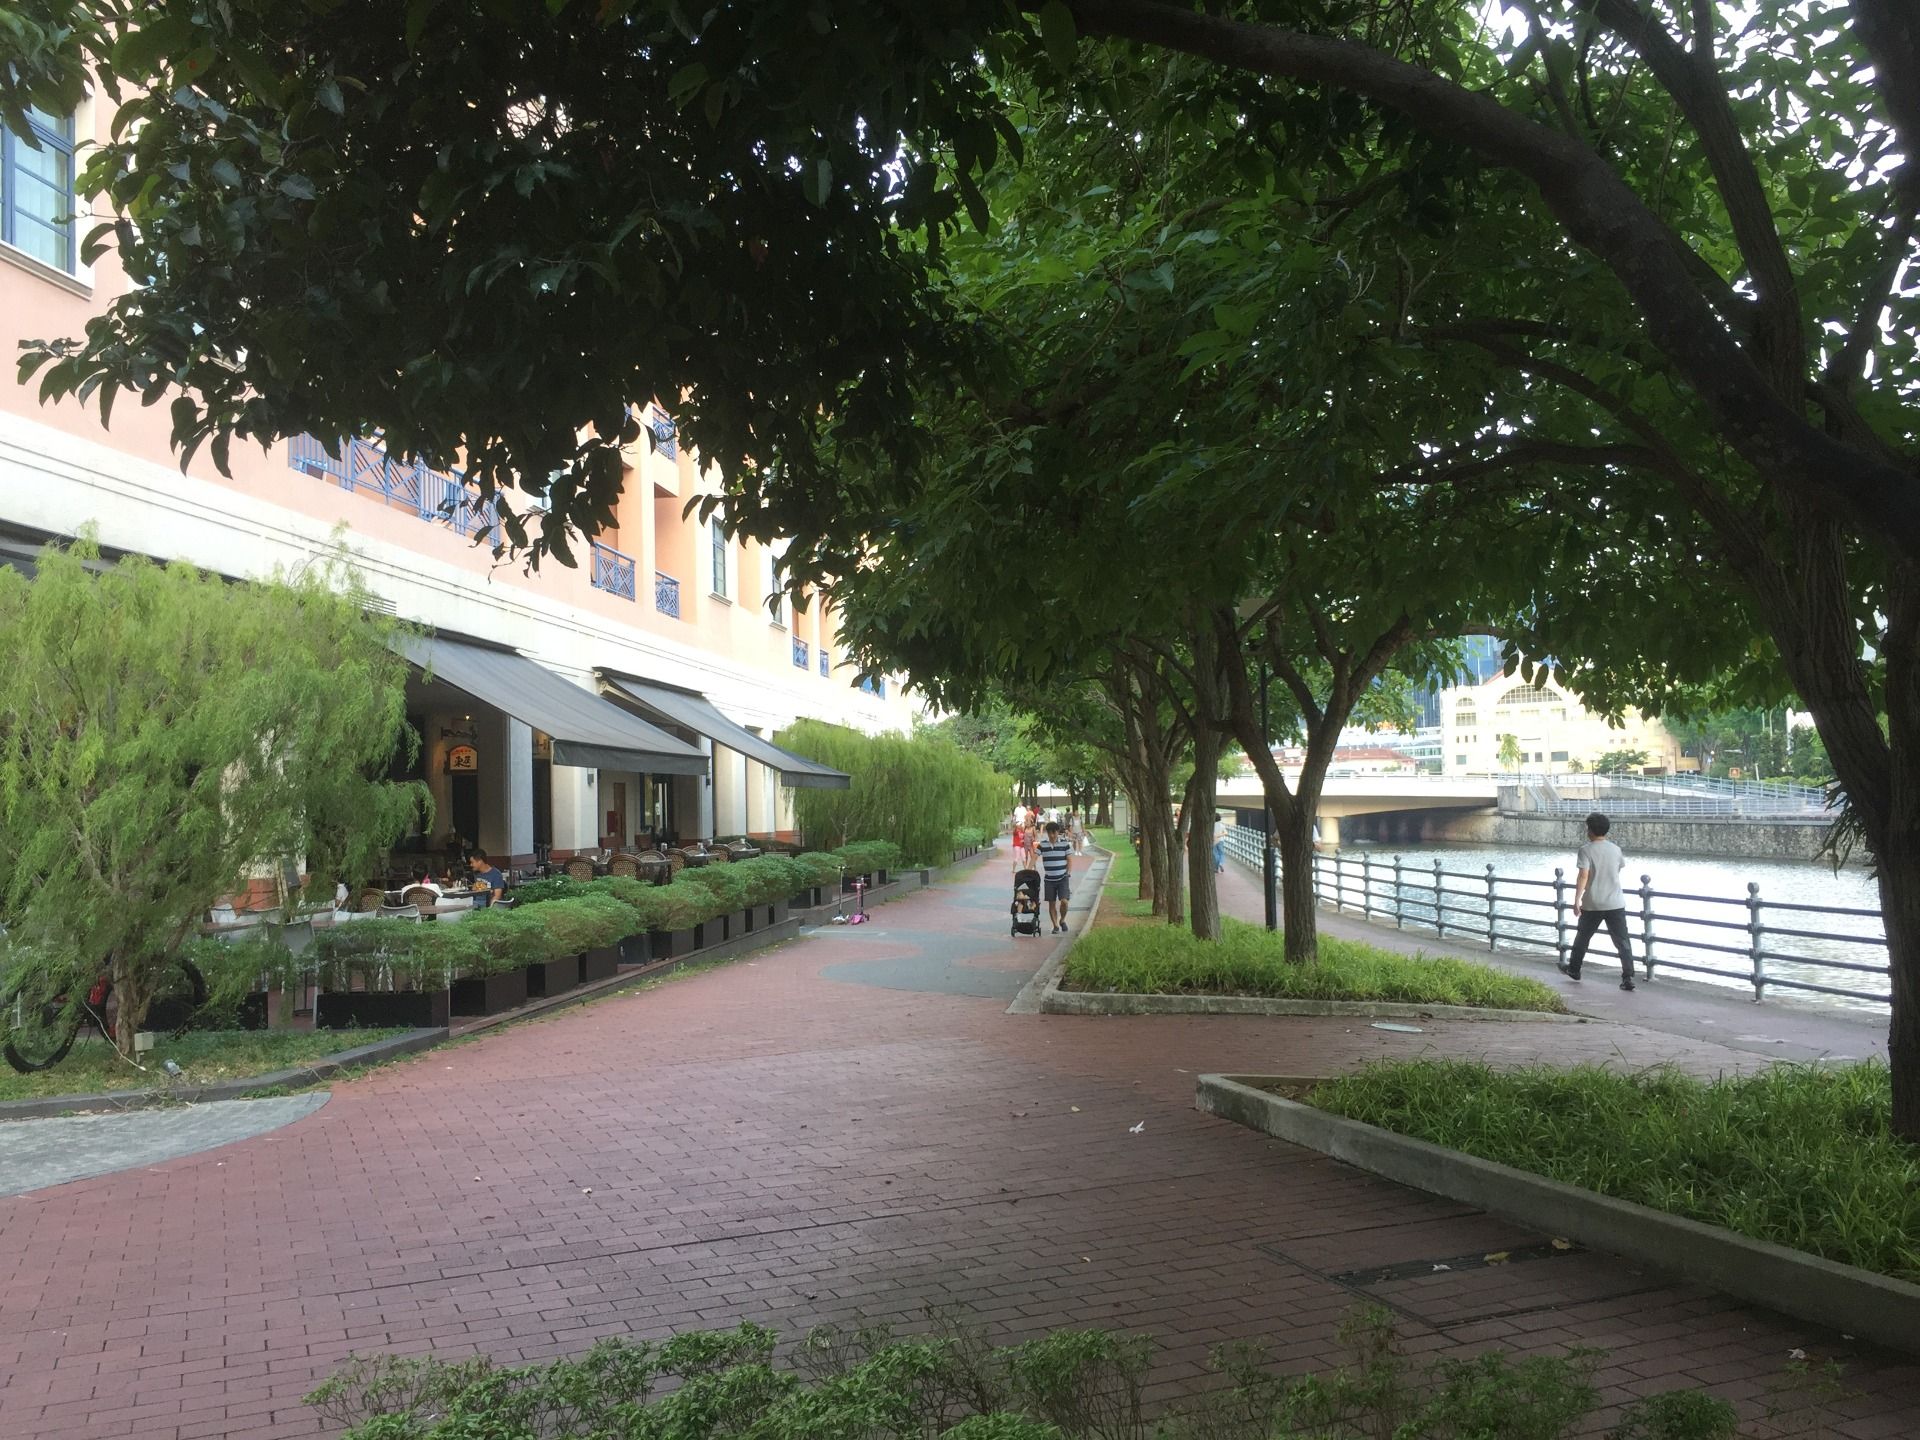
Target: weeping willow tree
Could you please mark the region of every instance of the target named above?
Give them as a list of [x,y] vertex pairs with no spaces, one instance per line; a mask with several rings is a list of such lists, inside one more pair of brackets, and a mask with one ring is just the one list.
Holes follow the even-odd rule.
[[1013,781],[942,736],[930,734],[870,736],[852,729],[804,718],[778,734],[777,743],[799,755],[848,773],[852,784],[845,790],[801,789],[794,791],[796,820],[807,845],[826,849],[854,840],[887,840],[901,847],[909,865],[923,866],[944,863],[952,857],[954,829],[970,825],[995,834],[1010,803]]
[[394,622],[369,613],[351,568],[331,561],[268,583],[233,584],[180,563],[163,567],[135,558],[104,568],[85,542],[42,552],[34,579],[0,566],[0,836],[0,992],[11,999],[0,1021],[77,1010],[97,978],[110,977],[117,1006],[116,1043],[127,1053],[151,1003],[207,909],[260,868],[300,862],[331,891],[335,878],[360,879],[415,816],[420,787],[386,778],[395,750],[405,742],[405,663],[387,647]]

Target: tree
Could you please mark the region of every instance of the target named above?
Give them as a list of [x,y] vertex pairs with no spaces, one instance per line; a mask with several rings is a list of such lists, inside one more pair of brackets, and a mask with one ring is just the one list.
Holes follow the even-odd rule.
[[1517,770],[1525,758],[1516,735],[1508,733],[1501,735],[1498,750],[1498,759],[1502,767],[1510,771]]
[[[1407,8],[1194,6],[1171,0],[960,0],[940,8],[851,3],[818,27],[812,0],[708,8],[696,22],[666,0],[513,0],[483,8],[130,0],[101,23],[83,0],[39,0],[3,32],[0,108],[72,101],[89,61],[140,87],[121,139],[90,168],[90,190],[125,214],[118,239],[144,289],[79,342],[43,350],[48,394],[159,397],[173,384],[182,443],[388,424],[395,444],[443,464],[465,447],[483,484],[562,469],[547,535],[599,523],[632,395],[686,389],[689,432],[723,468],[748,533],[789,533],[795,583],[838,577],[893,512],[892,464],[832,469],[819,442],[840,431],[845,453],[912,462],[921,440],[902,381],[907,359],[964,379],[977,337],[920,286],[958,209],[986,224],[980,176],[1025,143],[1008,118],[1018,92],[985,83],[980,67],[1045,55],[1067,77],[1100,37],[1148,63],[1191,57],[1191,97],[1235,100],[1228,114],[1176,106],[1147,144],[1223,151],[1284,204],[1320,210],[1332,231],[1381,195],[1479,216],[1478,304],[1451,311],[1428,302],[1433,272],[1386,247],[1373,275],[1394,300],[1380,327],[1403,365],[1484,363],[1530,400],[1420,453],[1418,483],[1455,483],[1576,444],[1616,493],[1658,497],[1647,513],[1702,522],[1692,562],[1733,573],[1774,644],[1763,702],[1797,690],[1814,716],[1858,830],[1876,857],[1892,962],[1895,1129],[1920,1140],[1920,770],[1896,760],[1920,747],[1920,506],[1912,261],[1920,213],[1920,35],[1901,0],[1852,0],[1846,8],[1643,0],[1524,0],[1510,28],[1463,0]],[[1560,623],[1598,649],[1607,636],[1562,607]]]
[[1647,763],[1648,755],[1644,750],[1632,749],[1618,749],[1602,753],[1593,763],[1593,773],[1600,775],[1632,774]]
[[181,564],[163,568],[135,558],[103,568],[85,543],[41,553],[35,580],[0,567],[0,641],[9,659],[0,676],[0,912],[6,929],[0,960],[28,1015],[45,1003],[73,1016],[98,975],[110,975],[118,1005],[116,1044],[128,1054],[153,996],[212,904],[242,886],[249,868],[301,862],[328,898],[337,880],[361,881],[417,816],[425,788],[385,778],[395,752],[414,742],[405,713],[405,662],[387,647],[394,624],[367,610],[352,571],[330,564],[262,583],[233,584]]

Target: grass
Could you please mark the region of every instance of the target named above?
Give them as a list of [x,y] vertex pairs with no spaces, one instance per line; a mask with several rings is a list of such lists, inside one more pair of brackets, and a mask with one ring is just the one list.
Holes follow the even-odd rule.
[[1308,1100],[1328,1111],[1561,1181],[1903,1280],[1920,1282],[1920,1149],[1891,1137],[1889,1072],[1882,1062],[1826,1068],[1777,1065],[1755,1075],[1702,1081],[1666,1068],[1630,1074],[1593,1067],[1499,1071],[1471,1062],[1422,1060],[1379,1064],[1315,1087]]
[[1127,833],[1115,830],[1097,830],[1089,833],[1093,842],[1111,853],[1112,860],[1103,885],[1100,913],[1095,929],[1124,927],[1138,920],[1152,918],[1152,903],[1138,898],[1141,860]]
[[1196,994],[1458,1005],[1497,1009],[1560,1012],[1565,1008],[1556,993],[1540,982],[1470,961],[1401,954],[1361,943],[1321,935],[1317,963],[1299,966],[1285,960],[1281,937],[1254,926],[1227,919],[1220,942],[1202,942],[1178,926],[1145,926],[1099,929],[1081,938],[1068,954],[1063,984],[1069,989],[1140,994]]
[[139,1058],[144,1072],[119,1058],[109,1045],[97,1039],[82,1039],[63,1062],[49,1070],[21,1076],[0,1061],[0,1101],[46,1098],[71,1094],[113,1092],[165,1087],[169,1083],[161,1062],[172,1058],[185,1073],[184,1084],[198,1085],[265,1074],[405,1032],[397,1029],[309,1031],[191,1031],[177,1038],[162,1038],[153,1051]]

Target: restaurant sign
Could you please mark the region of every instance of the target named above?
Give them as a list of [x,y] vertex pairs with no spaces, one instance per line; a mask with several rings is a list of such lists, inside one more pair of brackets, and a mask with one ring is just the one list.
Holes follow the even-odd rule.
[[456,745],[447,752],[447,771],[454,774],[465,773],[478,773],[478,757],[476,748],[469,745]]

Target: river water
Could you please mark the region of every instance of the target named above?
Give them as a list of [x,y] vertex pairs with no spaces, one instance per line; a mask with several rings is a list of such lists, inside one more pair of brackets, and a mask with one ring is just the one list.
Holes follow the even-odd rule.
[[[1886,955],[1876,886],[1862,867],[1850,867],[1837,873],[1826,863],[1628,854],[1624,882],[1636,961],[1649,933],[1657,971],[1752,992],[1756,920],[1768,995],[1858,1011],[1884,1013],[1886,990]],[[1574,854],[1535,848],[1459,844],[1406,846],[1363,843],[1342,846],[1338,874],[1349,908],[1357,910],[1366,889],[1374,917],[1394,912],[1393,859],[1400,857],[1399,905],[1402,921],[1414,929],[1433,929],[1435,861],[1441,865],[1442,910],[1449,938],[1486,943],[1488,928],[1488,871],[1494,876],[1493,921],[1498,947],[1552,952],[1562,932],[1571,942]],[[1616,955],[1604,929],[1595,938],[1587,960],[1597,975],[1616,976]],[[1332,890],[1335,876],[1332,857],[1322,857],[1319,880],[1323,895]],[[1556,917],[1555,868],[1562,870],[1561,909]],[[1757,885],[1758,911],[1749,906],[1749,884]],[[1858,992],[1850,997],[1801,986]],[[1644,876],[1650,895],[1639,893]]]

